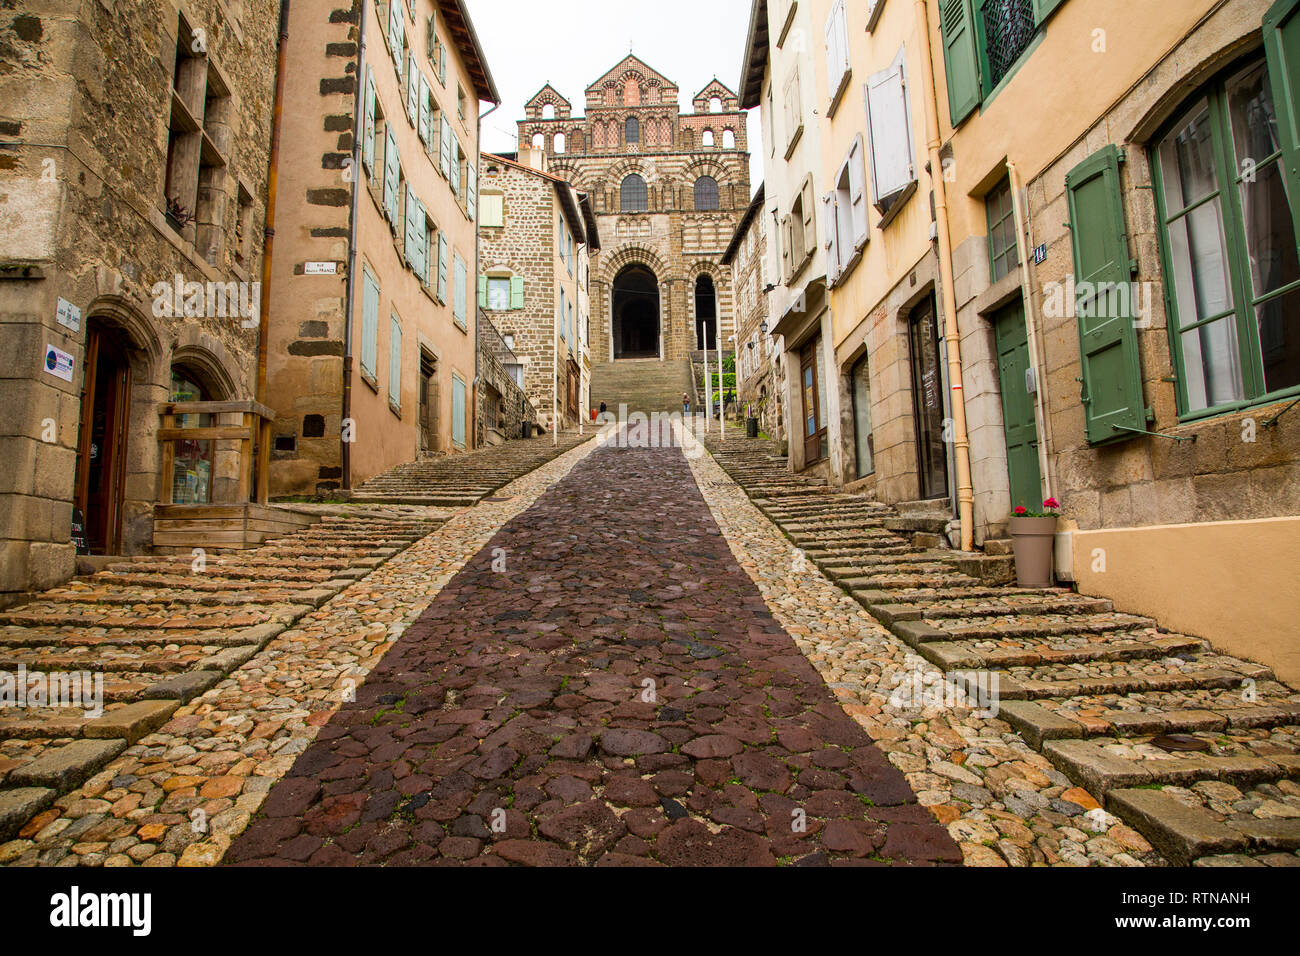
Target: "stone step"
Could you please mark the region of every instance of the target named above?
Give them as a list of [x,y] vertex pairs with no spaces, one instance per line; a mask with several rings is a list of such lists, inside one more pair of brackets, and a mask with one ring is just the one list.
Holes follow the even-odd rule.
[[958,598],[930,602],[877,604],[869,608],[874,615],[886,623],[903,620],[992,617],[1022,614],[1102,614],[1114,612],[1113,603],[1106,599],[1079,596],[1067,591],[1042,596],[1034,594],[1001,596],[997,595]]
[[1188,700],[1186,695],[1144,693],[1140,698],[1129,696],[1122,699],[1147,709],[1095,708],[1079,698],[1007,702],[998,716],[1006,720],[1037,749],[1044,740],[1052,739],[1112,736],[1118,738],[1172,733],[1221,732],[1227,730],[1269,729],[1300,722],[1300,703],[1280,697],[1249,705],[1242,705],[1239,692],[1234,689],[1227,697],[1227,707],[1218,701]]
[[127,628],[91,628],[79,626],[39,627],[25,627],[7,626],[0,629],[0,645],[8,647],[37,647],[60,646],[72,648],[87,647],[147,646],[160,643],[173,644],[196,644],[224,647],[258,643],[268,634],[278,632],[281,625],[270,624],[244,628],[214,629],[182,628],[170,629],[163,635],[165,642],[154,630]]
[[1019,666],[1035,666],[1046,663],[1065,664],[1105,661],[1116,662],[1164,658],[1173,653],[1197,651],[1203,647],[1202,642],[1190,639],[1152,641],[1111,639],[1106,641],[1091,641],[1074,648],[1053,646],[1028,640],[1020,642],[1018,647],[987,647],[984,642],[926,642],[918,647],[917,651],[941,669],[974,668],[1003,670]]

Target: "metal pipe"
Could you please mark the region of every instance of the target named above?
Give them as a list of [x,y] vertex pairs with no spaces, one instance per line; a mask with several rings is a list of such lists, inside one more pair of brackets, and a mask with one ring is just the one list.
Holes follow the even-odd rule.
[[953,442],[958,484],[958,506],[962,551],[974,550],[974,502],[968,437],[964,402],[959,328],[954,298],[954,272],[947,202],[940,155],[941,141],[934,76],[928,0],[916,0],[916,14],[921,37],[923,100],[925,106],[930,177],[934,192],[936,227],[939,245],[939,265],[945,340],[947,347],[949,385],[952,392]]
[[[289,8],[290,0],[282,0],[280,15],[270,151],[268,162],[267,193],[264,221],[264,241],[262,253],[262,274],[259,301],[257,367],[255,395],[258,404],[266,405],[267,394],[267,364],[268,358],[275,214],[283,105],[286,73]],[[269,498],[269,467],[263,467],[269,461],[270,422],[260,419],[257,431],[256,472],[258,484],[256,500],[264,503]]]
[[1029,359],[1035,382],[1035,414],[1038,437],[1037,447],[1040,471],[1040,491],[1044,500],[1053,497],[1050,473],[1048,448],[1050,437],[1048,432],[1044,393],[1045,381],[1039,359],[1038,331],[1032,296],[1031,276],[1026,237],[1026,222],[1021,197],[1021,186],[1018,170],[1014,161],[1008,160],[1006,164],[1009,179],[1016,230],[1017,250],[1019,257]]
[[356,82],[355,115],[350,185],[352,192],[349,213],[348,259],[345,280],[344,323],[344,347],[342,377],[340,445],[341,486],[344,491],[351,490],[351,438],[355,438],[355,428],[348,434],[347,424],[351,416],[351,397],[353,370],[353,336],[358,208],[363,167],[362,152],[366,109],[368,105],[365,101],[366,10],[368,3],[359,4],[358,44],[356,64]]

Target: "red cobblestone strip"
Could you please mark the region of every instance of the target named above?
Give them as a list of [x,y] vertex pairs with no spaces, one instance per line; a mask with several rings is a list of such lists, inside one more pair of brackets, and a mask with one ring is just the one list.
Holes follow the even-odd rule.
[[573,865],[961,862],[961,852],[862,728],[843,712],[817,672],[770,613],[715,525],[679,449],[619,450],[597,450],[502,530],[453,578],[372,671],[353,703],[344,704],[269,793],[254,820],[226,853],[227,863]]

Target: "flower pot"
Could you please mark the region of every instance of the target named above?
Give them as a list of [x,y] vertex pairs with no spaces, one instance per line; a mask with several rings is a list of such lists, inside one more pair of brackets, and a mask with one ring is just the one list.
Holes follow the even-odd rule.
[[1054,587],[1053,568],[1053,550],[1057,521],[1057,516],[1039,517],[1029,517],[1012,515],[1009,520],[1009,531],[1012,536],[1017,583],[1020,588]]

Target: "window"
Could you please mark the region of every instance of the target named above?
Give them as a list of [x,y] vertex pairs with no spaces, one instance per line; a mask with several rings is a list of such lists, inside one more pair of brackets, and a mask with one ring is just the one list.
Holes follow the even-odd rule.
[[620,188],[620,211],[625,213],[634,212],[645,212],[648,208],[648,191],[646,182],[640,175],[633,173],[623,179]]
[[1279,126],[1294,123],[1283,89],[1297,80],[1274,62],[1260,59],[1212,84],[1178,119],[1154,150],[1162,238],[1172,312],[1169,327],[1182,412],[1193,413],[1248,403],[1300,388],[1300,267],[1294,213],[1298,185],[1287,171]]
[[850,266],[869,237],[862,138],[858,136],[855,140],[838,172],[834,189],[827,197],[828,212],[824,218],[826,237],[828,276],[833,282]]
[[635,117],[628,117],[625,126],[625,137],[626,143],[631,144],[639,143],[640,139],[640,128],[638,119]]
[[457,113],[459,118],[464,121],[466,117],[467,101],[466,93],[463,87],[458,84],[457,89]]
[[545,135],[539,132],[533,135],[532,140],[532,147],[536,149],[545,149]]
[[490,276],[486,278],[487,286],[487,308],[492,311],[504,311],[510,309],[510,291],[511,281],[509,277],[496,277]]
[[714,131],[710,129],[706,129],[702,135],[701,145],[705,147],[713,147],[715,143]]
[[1033,0],[982,0],[977,18],[978,31],[980,42],[984,89],[991,91],[1000,83],[1031,42],[1036,28]]
[[566,297],[563,289],[561,289],[559,295],[559,335],[562,342],[567,341]]
[[566,150],[567,141],[564,133],[558,133],[554,138],[554,144],[553,149],[556,154],[563,154]]
[[453,315],[456,323],[463,328],[467,328],[467,268],[465,262],[457,252],[454,257],[454,292]]
[[717,181],[711,176],[706,175],[698,178],[694,186],[694,203],[696,211],[710,211],[719,209],[719,189]]
[[400,410],[401,402],[402,327],[397,314],[393,312],[390,316],[390,347],[388,381],[388,395],[390,406]]
[[868,359],[864,356],[852,366],[850,374],[852,385],[852,405],[854,422],[857,477],[864,477],[874,472],[874,446],[871,413],[871,394],[869,378]]
[[550,120],[555,118],[555,109],[554,104],[547,103],[543,106],[541,115],[543,120]]
[[908,195],[915,181],[910,118],[905,71],[905,50],[900,50],[891,67],[870,77],[866,85],[866,92],[873,192],[877,209],[885,216],[897,203]]
[[723,148],[728,149],[734,149],[736,145],[735,133],[733,129],[728,128],[723,131]]
[[787,148],[786,155],[788,159],[803,130],[799,75],[797,69],[786,83],[784,98],[784,117],[787,134]]
[[504,194],[497,192],[483,192],[480,197],[479,207],[481,225],[485,227],[500,227],[504,225]]
[[835,0],[825,24],[825,34],[828,89],[832,113],[837,104],[850,76],[849,39],[846,10],[844,0]]
[[988,193],[985,199],[991,267],[991,281],[996,282],[1018,267],[1019,263],[1013,204],[1009,179],[1005,179]]
[[368,267],[363,267],[363,304],[360,365],[362,373],[374,381],[376,376],[377,362],[377,334],[380,300],[380,291],[377,281]]

